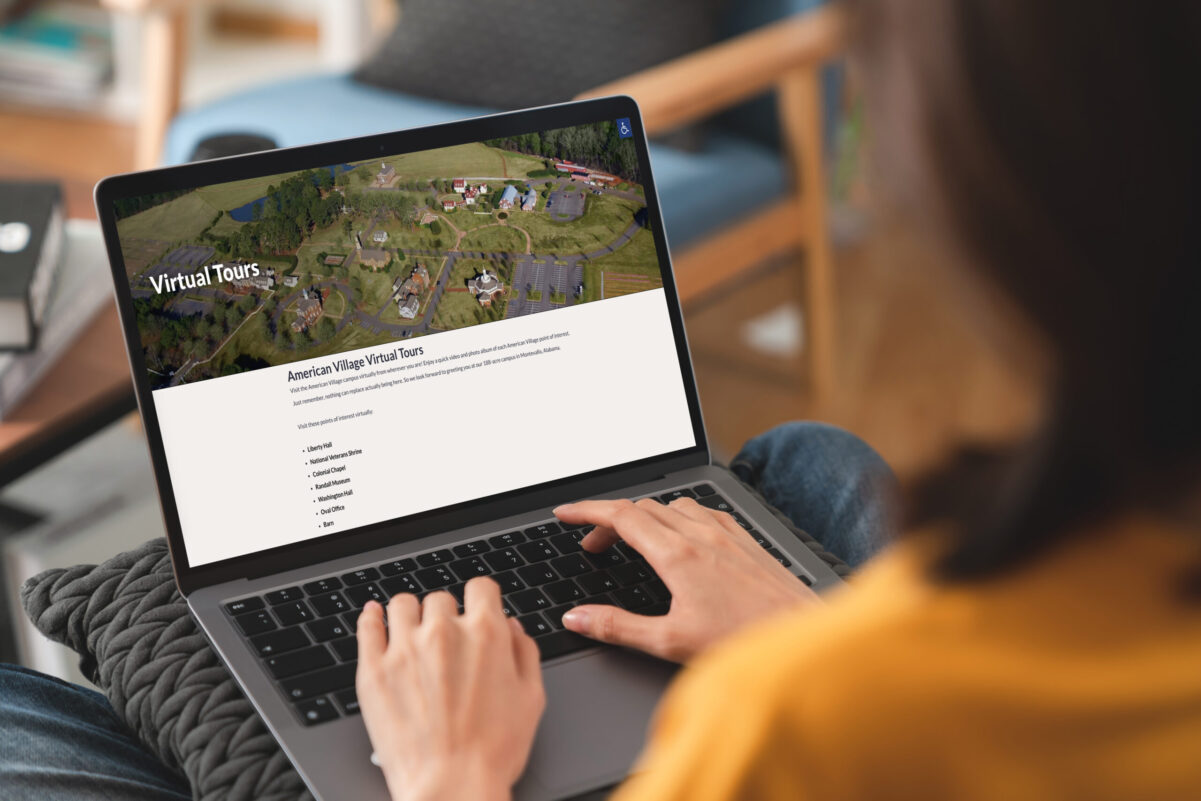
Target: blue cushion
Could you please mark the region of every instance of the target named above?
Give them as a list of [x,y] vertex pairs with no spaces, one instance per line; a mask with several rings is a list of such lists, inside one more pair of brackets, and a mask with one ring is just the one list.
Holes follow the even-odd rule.
[[[166,163],[185,163],[199,141],[209,136],[226,133],[252,133],[266,136],[285,147],[438,123],[488,113],[488,109],[473,108],[364,86],[343,75],[322,75],[258,87],[179,114],[169,130],[165,150]],[[651,158],[667,231],[674,247],[688,244],[784,194],[786,186],[781,160],[771,149],[746,139],[723,133],[713,133],[701,153],[688,153],[658,145],[651,145]]]

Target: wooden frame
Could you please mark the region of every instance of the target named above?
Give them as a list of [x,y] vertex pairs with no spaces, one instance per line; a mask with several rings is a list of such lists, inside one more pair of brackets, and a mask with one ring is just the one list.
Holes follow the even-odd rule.
[[[626,93],[638,100],[648,134],[654,135],[706,117],[768,91],[776,92],[791,190],[785,198],[676,255],[674,259],[681,298],[687,303],[776,254],[803,249],[807,256],[805,278],[812,392],[819,406],[829,399],[835,380],[834,280],[828,231],[822,147],[821,67],[842,50],[845,27],[844,11],[835,3],[752,31],[584,93],[579,99]],[[157,166],[167,129],[179,106],[188,0],[101,0],[111,10],[139,14],[145,21],[146,68],[138,130],[136,165],[141,169]]]
[[835,381],[835,292],[831,249],[828,231],[822,135],[821,68],[842,50],[846,25],[844,11],[835,3],[764,27],[584,93],[581,98],[627,93],[639,102],[648,135],[662,133],[706,117],[773,89],[777,98],[785,158],[789,166],[791,188],[787,197],[673,256],[681,301],[688,303],[774,255],[802,247],[807,255],[805,277],[811,381],[815,401],[819,408],[829,400]]

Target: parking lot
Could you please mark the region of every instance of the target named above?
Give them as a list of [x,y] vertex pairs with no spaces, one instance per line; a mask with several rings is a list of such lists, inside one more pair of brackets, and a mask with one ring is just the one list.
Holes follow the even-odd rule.
[[552,191],[548,198],[548,212],[551,218],[556,221],[568,221],[573,220],[583,215],[585,208],[585,195],[580,191],[567,192],[562,190]]

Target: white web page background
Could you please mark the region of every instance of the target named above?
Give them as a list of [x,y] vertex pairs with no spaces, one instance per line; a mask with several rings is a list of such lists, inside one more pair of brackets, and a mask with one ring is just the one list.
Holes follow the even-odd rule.
[[[160,390],[153,393],[189,563],[196,566],[691,447],[695,442],[664,292],[658,289],[532,315]],[[528,357],[299,405],[294,401],[326,394],[291,390],[322,382],[330,376],[289,382],[287,374],[347,357],[422,347],[423,354],[407,361],[429,361],[503,343],[563,332],[570,334],[524,350],[544,350]],[[360,416],[303,429],[299,425],[362,412]],[[404,376],[438,369],[431,367],[400,373]]]

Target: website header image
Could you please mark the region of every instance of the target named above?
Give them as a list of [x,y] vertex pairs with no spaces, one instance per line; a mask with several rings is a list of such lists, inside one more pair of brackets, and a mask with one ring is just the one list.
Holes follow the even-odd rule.
[[152,389],[159,389],[662,288],[663,281],[648,218],[637,151],[615,122],[603,122],[115,201],[117,228]]

